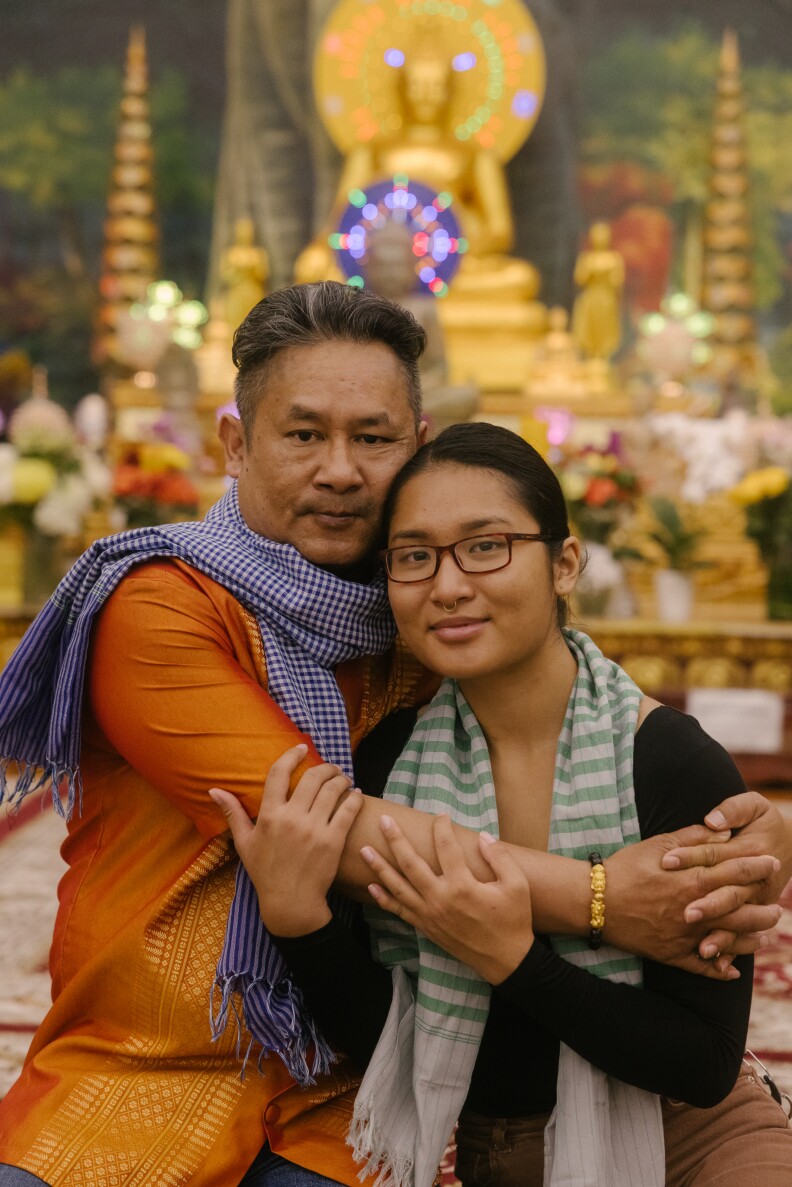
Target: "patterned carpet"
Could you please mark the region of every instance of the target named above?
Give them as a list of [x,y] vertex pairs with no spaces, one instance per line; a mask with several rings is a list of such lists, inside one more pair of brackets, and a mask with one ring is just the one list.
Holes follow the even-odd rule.
[[[35,804],[9,827],[8,819],[0,819],[0,1098],[15,1078],[36,1026],[49,1005],[50,988],[47,959],[56,902],[56,887],[64,868],[58,853],[63,834],[63,823],[50,811],[41,812]],[[757,958],[754,999],[749,1038],[750,1049],[770,1068],[780,1088],[792,1096],[792,882],[784,896],[785,912],[768,948]],[[455,1182],[449,1168],[442,1180],[447,1186]]]

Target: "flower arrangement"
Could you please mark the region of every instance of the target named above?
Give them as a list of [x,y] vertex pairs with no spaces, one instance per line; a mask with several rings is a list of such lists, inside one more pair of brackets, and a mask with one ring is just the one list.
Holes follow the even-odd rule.
[[655,555],[640,554],[644,560],[662,559],[666,568],[680,572],[688,572],[709,567],[709,562],[698,559],[696,555],[701,541],[706,534],[704,529],[693,526],[684,519],[677,504],[668,498],[658,496],[649,500],[649,507],[653,516],[653,525],[646,533],[649,543],[648,552]]
[[731,498],[746,511],[746,532],[757,544],[761,556],[768,569],[768,616],[773,619],[792,619],[792,478],[788,469],[782,465],[769,465],[749,472],[730,492]]
[[129,528],[161,524],[196,517],[200,493],[187,474],[192,464],[191,455],[173,441],[157,440],[128,446],[116,467],[113,476],[113,492],[117,503],[124,513]]
[[0,445],[0,526],[16,523],[28,531],[35,530],[49,537],[75,536],[80,533],[86,513],[109,491],[109,473],[98,455],[81,445],[68,415],[64,409],[46,397],[34,396],[19,406],[10,418],[7,431],[8,440]]
[[581,537],[587,542],[605,544],[628,510],[634,505],[640,492],[637,476],[622,458],[619,438],[613,433],[605,447],[590,445],[563,454],[556,469],[573,523]]

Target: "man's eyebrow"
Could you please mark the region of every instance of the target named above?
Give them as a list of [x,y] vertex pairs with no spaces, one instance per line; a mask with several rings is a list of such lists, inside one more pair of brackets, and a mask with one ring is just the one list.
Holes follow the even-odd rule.
[[[481,519],[473,520],[460,524],[459,531],[465,534],[474,534],[482,529],[492,527],[493,525],[510,526],[511,521],[501,517],[488,517]],[[409,539],[423,541],[427,540],[433,533],[416,529],[407,529],[393,535],[392,540]]]
[[[323,415],[306,406],[294,404],[287,409],[287,419],[292,420],[298,420],[317,424],[325,419]],[[379,427],[392,427],[392,422],[387,412],[382,412],[361,417],[351,422],[353,427],[359,429]]]

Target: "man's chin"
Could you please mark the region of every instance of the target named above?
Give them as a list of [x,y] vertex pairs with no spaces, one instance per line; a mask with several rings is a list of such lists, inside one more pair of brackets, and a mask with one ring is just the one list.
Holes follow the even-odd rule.
[[372,566],[376,557],[373,543],[368,537],[365,541],[345,540],[312,537],[303,541],[295,541],[295,545],[306,560],[315,566],[341,572],[348,570],[359,570]]

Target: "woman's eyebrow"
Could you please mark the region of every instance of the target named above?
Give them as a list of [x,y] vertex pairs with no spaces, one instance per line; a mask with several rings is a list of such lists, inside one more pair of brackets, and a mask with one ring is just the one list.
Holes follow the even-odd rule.
[[[458,530],[463,533],[473,534],[481,529],[497,525],[509,526],[511,521],[501,517],[487,517],[487,518],[471,521],[460,524]],[[406,538],[424,541],[433,533],[418,529],[408,529],[395,533],[392,537],[393,541]]]

